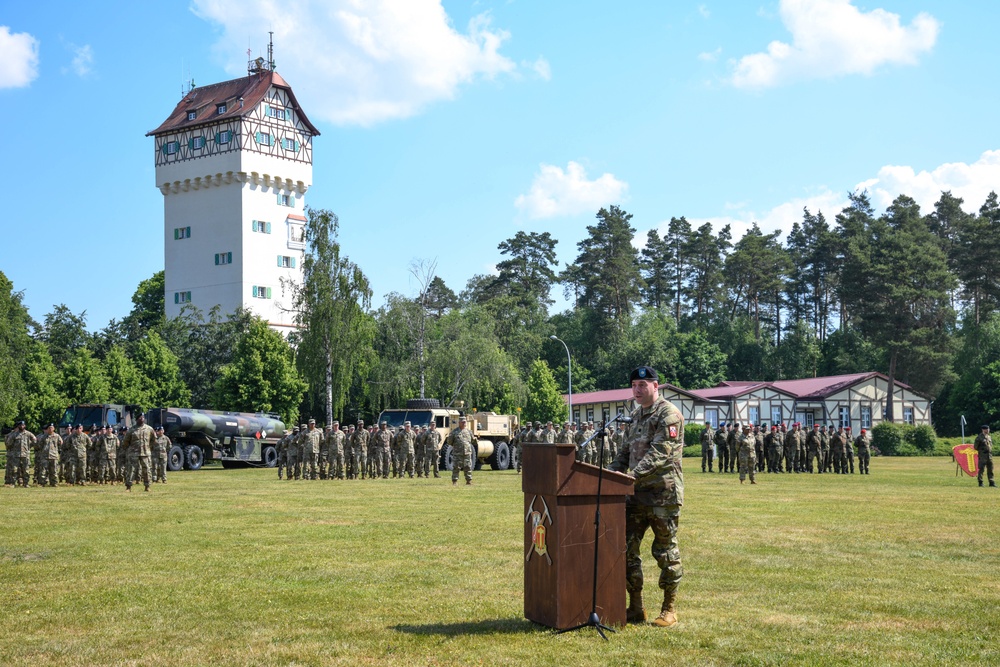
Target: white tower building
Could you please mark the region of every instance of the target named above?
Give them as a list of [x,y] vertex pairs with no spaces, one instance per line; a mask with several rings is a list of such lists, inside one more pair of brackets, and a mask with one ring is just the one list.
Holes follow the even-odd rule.
[[217,304],[225,316],[243,305],[280,330],[294,325],[290,290],[283,288],[283,279],[302,283],[301,260],[304,248],[304,196],[312,182],[312,139],[319,134],[299,106],[289,85],[273,68],[273,62],[259,58],[251,62],[246,77],[191,89],[159,127],[146,135],[155,137],[155,183],[164,196],[165,290],[166,317],[177,317],[185,305],[192,304],[206,313]]

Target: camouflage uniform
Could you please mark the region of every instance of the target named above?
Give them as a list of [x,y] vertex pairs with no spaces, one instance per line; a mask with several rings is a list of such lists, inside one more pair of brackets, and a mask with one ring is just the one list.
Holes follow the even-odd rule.
[[155,445],[156,437],[153,429],[144,423],[134,426],[128,431],[122,444],[126,450],[127,468],[125,475],[126,490],[130,490],[132,485],[140,475],[147,491],[150,486],[150,466],[151,450]]
[[330,426],[326,426],[321,433],[318,462],[319,478],[323,480],[327,479],[329,475],[329,438],[331,431]]
[[39,485],[44,485],[46,480],[51,487],[57,486],[60,456],[63,440],[56,432],[44,435],[38,440],[39,446],[36,455],[36,466],[42,469]]
[[391,474],[399,475],[398,455],[398,435],[394,438],[392,433],[384,421],[370,439],[369,462],[372,468],[371,473],[373,477],[389,478]]
[[728,450],[727,467],[726,472],[731,473],[735,472],[738,468],[737,456],[739,447],[739,440],[742,434],[739,422],[735,422],[727,433],[726,445]]
[[403,477],[404,471],[412,479],[414,475],[414,451],[416,435],[407,422],[398,436],[400,445],[399,450],[398,474],[399,478]]
[[[574,443],[577,447],[576,455],[576,459],[580,461],[585,460],[585,448],[580,446],[585,442],[587,437],[586,434],[587,430],[586,423],[582,423],[582,428],[578,428],[574,436]],[[541,440],[541,437],[536,436],[535,440]]]
[[713,472],[713,448],[714,432],[710,424],[706,423],[705,428],[702,433],[700,438],[701,446],[702,460],[701,464],[703,472]]
[[743,434],[737,439],[738,453],[738,468],[741,485],[743,482],[748,474],[752,485],[755,484],[756,458],[756,436],[751,432],[749,424],[743,427]]
[[792,430],[789,430],[784,433],[784,468],[785,472],[792,472],[796,470],[797,458],[797,439],[796,430],[797,426],[793,426]]
[[429,477],[432,471],[435,478],[440,477],[439,470],[441,440],[441,436],[432,423],[425,436],[425,448],[424,471],[425,476]]
[[7,437],[5,442],[7,455],[5,484],[14,485],[20,484],[27,488],[29,482],[29,475],[28,470],[30,453],[37,440],[34,434],[26,429],[22,431],[16,428]]
[[978,476],[978,482],[979,486],[983,486],[983,472],[986,471],[989,484],[990,487],[995,487],[994,468],[992,457],[992,440],[988,426],[984,426],[974,442],[974,448],[979,453]]
[[714,433],[714,440],[718,462],[719,473],[727,472],[725,469],[728,465],[729,459],[727,443],[727,431],[724,424]]
[[807,456],[805,468],[809,473],[813,473],[813,461],[816,460],[818,472],[822,474],[823,461],[821,455],[821,439],[818,425],[814,425],[813,430],[808,433],[807,440]]
[[850,474],[854,474],[854,452],[853,441],[850,433],[852,428],[848,427],[846,428],[845,443],[845,457],[844,470],[845,474],[849,471]]
[[79,428],[78,431],[67,439],[67,449],[70,456],[67,472],[66,481],[71,484],[85,485],[87,476],[87,452],[92,446],[91,438]]
[[452,479],[453,485],[458,483],[459,470],[463,471],[467,485],[472,483],[472,471],[474,467],[478,440],[474,433],[465,425],[466,421],[461,419],[459,428],[451,431],[448,436],[446,444],[452,447],[453,464],[452,473]]
[[167,460],[169,451],[172,445],[172,441],[164,434],[162,429],[157,429],[158,434],[155,440],[155,445],[152,450],[152,482],[166,483]]
[[303,460],[302,467],[302,478],[305,479],[315,480],[319,479],[319,458],[321,442],[323,439],[323,435],[322,431],[316,428],[314,420],[310,420],[307,429],[301,439],[302,445],[301,455]]
[[345,436],[344,432],[340,430],[338,422],[334,422],[333,427],[327,438],[328,464],[328,478],[333,479],[344,479],[345,475]]
[[834,473],[841,474],[845,472],[846,446],[844,433],[842,427],[831,437],[831,456]]
[[635,494],[626,499],[626,586],[633,601],[641,596],[643,576],[640,546],[647,529],[652,529],[654,537],[651,551],[661,570],[659,586],[664,592],[664,609],[672,605],[683,571],[677,539],[677,532],[680,510],[683,503],[683,480],[682,465],[684,421],[680,412],[673,404],[658,396],[649,408],[638,407],[631,413],[632,423],[627,426],[622,450],[611,466],[611,470],[622,472],[631,471],[630,475],[635,478]]
[[563,424],[563,429],[557,434],[556,443],[559,444],[574,444],[574,435],[570,427],[569,421]]
[[765,439],[765,446],[767,447],[768,459],[768,473],[774,473],[780,472],[781,464],[782,438],[776,426],[772,426],[770,432]]
[[864,475],[869,474],[870,450],[869,443],[867,438],[865,429],[862,429],[861,432],[854,441],[854,445],[857,451],[858,465],[858,473]]
[[414,465],[417,478],[424,477],[425,444],[426,427],[418,427],[415,431],[416,435],[415,446]]
[[829,460],[830,456],[829,435],[826,430],[826,426],[824,424],[820,429],[820,472],[829,472]]
[[120,444],[118,436],[113,429],[108,429],[99,441],[98,456],[98,482],[102,484],[107,483],[114,485],[116,480],[117,460],[117,452]]
[[358,427],[352,437],[352,444],[354,467],[354,478],[360,477],[364,479],[367,472],[367,451],[370,434],[364,429],[363,422],[358,421]]

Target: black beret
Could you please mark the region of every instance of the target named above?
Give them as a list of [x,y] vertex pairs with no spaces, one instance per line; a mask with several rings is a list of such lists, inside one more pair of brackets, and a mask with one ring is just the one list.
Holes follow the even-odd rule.
[[656,371],[652,368],[648,366],[641,366],[632,371],[629,377],[629,383],[638,379],[643,380],[647,380],[658,381],[658,376]]
[[990,428],[988,424],[981,426],[981,430],[988,429]]
[[15,426],[19,426],[26,425],[26,423],[24,420],[20,420],[16,422]]

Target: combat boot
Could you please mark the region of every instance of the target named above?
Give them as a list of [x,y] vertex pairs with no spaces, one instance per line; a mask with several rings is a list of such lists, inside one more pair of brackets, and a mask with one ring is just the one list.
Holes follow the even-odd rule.
[[670,627],[676,624],[678,620],[674,607],[675,592],[669,592],[665,591],[660,615],[652,621],[652,624],[659,627]]
[[648,620],[644,609],[641,590],[629,593],[630,602],[627,609],[626,618],[627,623],[634,623],[632,624],[644,623]]
[[994,480],[990,480],[989,483],[989,487],[993,487],[995,488],[997,486],[995,481]]

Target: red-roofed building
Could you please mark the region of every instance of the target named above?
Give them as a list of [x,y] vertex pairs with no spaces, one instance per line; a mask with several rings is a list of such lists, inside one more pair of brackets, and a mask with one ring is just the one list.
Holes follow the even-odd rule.
[[[688,423],[712,423],[714,429],[719,423],[746,422],[764,425],[799,422],[809,429],[815,423],[851,427],[856,433],[861,428],[869,429],[882,420],[888,395],[888,377],[877,372],[766,382],[738,381],[725,381],[712,388],[683,390],[668,384],[660,385],[660,395],[676,404]],[[619,412],[627,412],[633,408],[630,389],[619,389],[577,395],[573,397],[574,419],[608,419]],[[931,401],[929,397],[898,381],[893,384],[896,421],[914,424],[931,424]]]
[[201,87],[192,87],[159,126],[146,135],[154,138],[155,179],[164,199],[164,251],[166,316],[175,318],[188,303],[205,312],[218,305],[225,315],[242,306],[263,317],[273,328],[286,329],[295,325],[288,282],[302,284],[301,260],[304,248],[304,196],[312,182],[312,139],[320,133],[308,119],[287,82],[261,57],[250,62],[247,76]]

